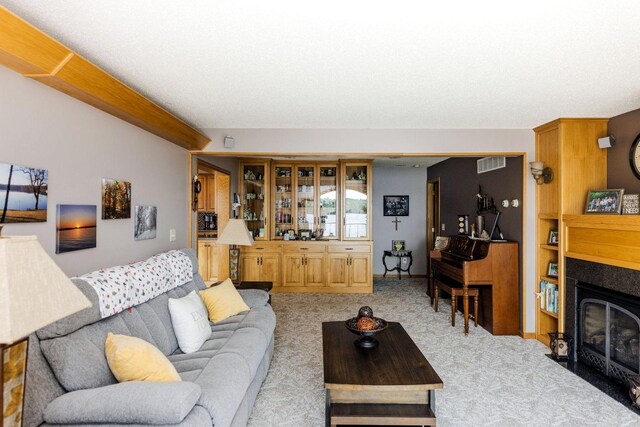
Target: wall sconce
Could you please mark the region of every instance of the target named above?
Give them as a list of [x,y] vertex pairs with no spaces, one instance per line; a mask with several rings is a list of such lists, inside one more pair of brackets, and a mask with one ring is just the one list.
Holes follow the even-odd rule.
[[535,162],[530,162],[530,167],[531,173],[534,179],[538,185],[547,184],[553,181],[553,170],[549,167],[545,167],[543,162],[533,161]]

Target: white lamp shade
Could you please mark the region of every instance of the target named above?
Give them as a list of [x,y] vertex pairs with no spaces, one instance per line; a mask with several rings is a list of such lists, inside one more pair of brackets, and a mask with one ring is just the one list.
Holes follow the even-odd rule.
[[530,162],[530,168],[532,172],[537,171],[535,172],[539,172],[543,171],[544,167],[544,163],[543,162],[533,161],[535,162]]
[[217,241],[218,244],[249,246],[253,245],[254,241],[243,219],[230,219],[229,221],[223,230]]
[[46,253],[35,236],[13,236],[0,239],[0,344],[10,344],[47,325],[90,306],[90,302]]

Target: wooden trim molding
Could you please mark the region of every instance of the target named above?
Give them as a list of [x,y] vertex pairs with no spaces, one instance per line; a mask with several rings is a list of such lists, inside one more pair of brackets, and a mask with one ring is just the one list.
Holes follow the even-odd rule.
[[640,216],[630,215],[564,215],[565,234],[564,256],[578,259],[636,270],[640,270]]
[[25,76],[33,79],[104,111],[171,142],[188,150],[201,150],[211,141],[208,137],[128,86],[0,5],[0,64],[5,66]]

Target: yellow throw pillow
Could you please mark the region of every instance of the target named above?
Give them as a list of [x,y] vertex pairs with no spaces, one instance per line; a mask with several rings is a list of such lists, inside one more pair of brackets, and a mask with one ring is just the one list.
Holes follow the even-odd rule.
[[117,335],[109,332],[106,339],[105,346],[105,352],[109,367],[117,380],[120,382],[135,381],[156,381],[160,382],[177,381],[182,381],[175,368],[160,350],[151,344],[139,338],[123,335]]
[[249,310],[249,308],[240,295],[230,279],[227,279],[221,284],[199,292],[200,295],[208,311],[209,319],[213,322],[218,322],[241,312]]

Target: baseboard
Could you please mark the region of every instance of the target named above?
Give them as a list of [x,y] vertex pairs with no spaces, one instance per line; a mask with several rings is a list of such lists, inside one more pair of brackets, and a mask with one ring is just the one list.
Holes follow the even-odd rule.
[[534,332],[524,332],[520,331],[519,335],[524,339],[536,339],[536,333]]
[[[396,278],[397,280],[397,273],[387,273],[386,278]],[[411,278],[426,278],[427,276],[426,274],[418,275],[414,274],[413,273]],[[384,278],[384,274],[373,274],[374,279],[375,278]],[[402,274],[402,279],[409,278],[409,276],[405,273]]]

